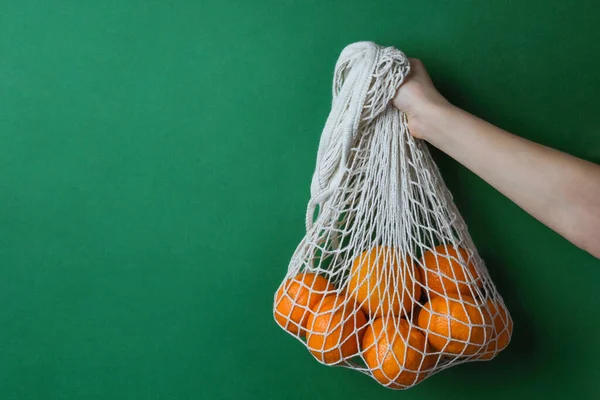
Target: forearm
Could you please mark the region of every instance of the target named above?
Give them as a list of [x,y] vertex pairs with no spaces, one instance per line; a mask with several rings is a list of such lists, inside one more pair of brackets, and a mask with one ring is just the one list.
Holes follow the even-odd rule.
[[430,115],[424,115],[413,122],[423,134],[423,138],[452,157],[475,173],[536,218],[575,244],[600,258],[600,166],[588,162],[513,135],[453,106],[447,105],[429,109]]

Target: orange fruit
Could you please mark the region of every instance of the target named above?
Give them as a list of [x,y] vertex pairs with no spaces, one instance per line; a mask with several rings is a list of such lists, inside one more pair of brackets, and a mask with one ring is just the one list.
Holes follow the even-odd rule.
[[315,305],[325,296],[336,289],[333,286],[328,280],[321,276],[313,273],[300,273],[293,278],[286,280],[280,287],[277,292],[275,297],[274,314],[276,322],[283,328],[293,334],[303,334],[309,317],[311,307]]
[[[450,293],[456,293],[471,294],[475,286],[481,286],[482,282],[473,262],[464,248],[441,244],[437,246],[433,250],[427,250],[424,254],[422,259],[423,271],[423,283],[433,294],[444,295]],[[466,262],[468,261],[468,269],[471,276],[466,273],[467,267]]]
[[475,354],[485,348],[491,339],[492,331],[492,320],[486,308],[475,305],[475,299],[462,294],[461,299],[435,296],[423,306],[418,316],[418,326],[422,329],[431,345],[436,349],[448,355],[467,356]]
[[434,355],[428,354],[426,338],[415,327],[411,327],[405,319],[401,319],[397,330],[390,318],[377,318],[367,329],[362,342],[364,360],[376,380],[383,385],[394,388],[402,388],[409,387],[419,382],[426,377],[428,371],[435,363]]
[[337,364],[346,359],[358,355],[359,347],[367,323],[367,319],[361,309],[355,304],[353,300],[341,295],[332,295],[324,298],[317,304],[308,318],[306,341],[309,351],[321,362],[328,365]]
[[411,260],[400,260],[400,256],[397,251],[390,247],[384,246],[378,246],[362,253],[353,261],[350,273],[350,278],[347,289],[347,293],[354,297],[365,313],[372,316],[403,315],[410,313],[414,305],[419,299],[421,295],[420,276],[419,271]]
[[513,329],[513,322],[509,317],[507,309],[499,302],[496,302],[490,299],[487,303],[491,315],[493,319],[493,325],[492,340],[486,348],[484,353],[479,358],[486,360],[492,359],[497,354],[508,346]]

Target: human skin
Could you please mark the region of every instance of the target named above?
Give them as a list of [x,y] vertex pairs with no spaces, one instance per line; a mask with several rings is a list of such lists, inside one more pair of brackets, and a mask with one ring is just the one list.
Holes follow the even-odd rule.
[[483,120],[451,104],[437,91],[421,60],[411,59],[411,72],[392,100],[394,106],[406,113],[409,130],[413,136],[424,140],[446,153],[483,179],[534,217],[577,246],[600,259],[600,166],[559,151],[514,135]]

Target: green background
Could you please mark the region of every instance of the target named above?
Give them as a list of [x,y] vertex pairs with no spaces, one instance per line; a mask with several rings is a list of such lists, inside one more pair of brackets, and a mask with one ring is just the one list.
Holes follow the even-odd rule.
[[352,41],[367,40],[395,46],[424,61],[439,88],[452,102],[511,131],[594,162],[600,162],[599,104],[600,72],[600,8],[595,1],[265,1],[154,1],[116,0],[59,2],[18,0],[0,2],[0,399],[396,399],[514,399],[568,396],[579,399],[600,398],[600,319],[598,293],[600,262],[559,237],[465,169],[438,152],[434,154],[515,321],[514,343],[494,361],[454,367],[405,392],[390,391],[354,371],[320,366],[298,342],[278,328],[272,320],[272,296],[303,233],[303,221],[320,132],[329,110],[332,70],[340,50]]

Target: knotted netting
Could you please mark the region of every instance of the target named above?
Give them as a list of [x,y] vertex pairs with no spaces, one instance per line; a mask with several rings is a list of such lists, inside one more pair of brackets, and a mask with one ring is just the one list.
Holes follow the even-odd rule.
[[293,254],[285,277],[274,297],[274,317],[279,325],[303,343],[319,362],[348,367],[369,375],[388,388],[401,389],[413,386],[432,374],[462,362],[491,359],[508,345],[512,331],[512,321],[500,295],[496,289],[425,143],[409,134],[406,116],[391,105],[391,100],[410,71],[409,59],[400,51],[391,47],[380,47],[368,41],[348,45],[342,52],[335,67],[332,108],[321,136],[306,217],[306,234]]

